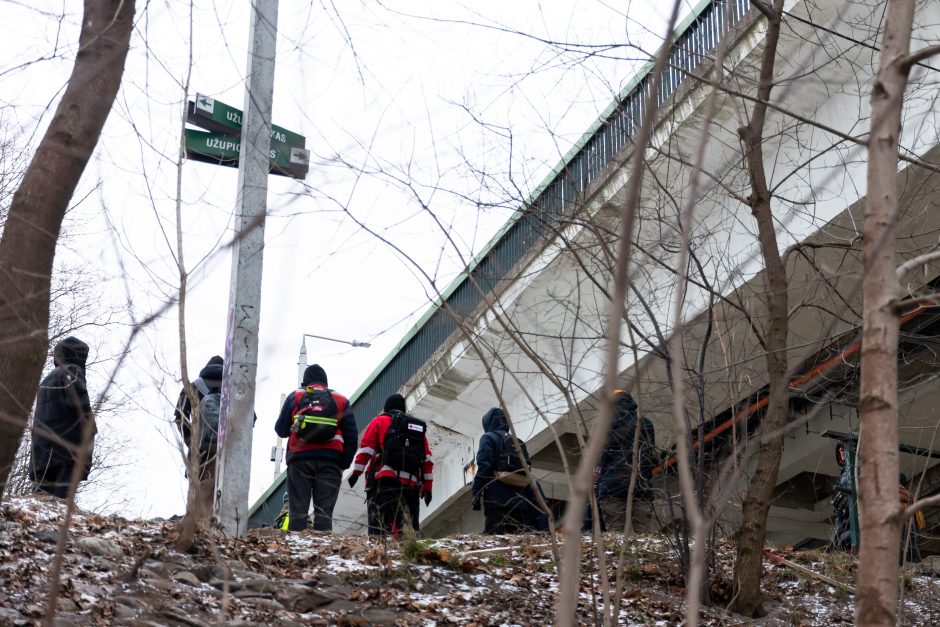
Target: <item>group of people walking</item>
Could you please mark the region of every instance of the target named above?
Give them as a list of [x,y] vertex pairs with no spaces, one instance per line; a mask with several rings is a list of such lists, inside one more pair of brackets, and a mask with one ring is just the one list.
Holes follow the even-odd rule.
[[[365,427],[361,439],[349,399],[328,387],[327,372],[316,363],[305,369],[300,387],[285,398],[273,430],[287,441],[286,456],[287,472],[285,508],[278,525],[289,530],[303,530],[309,525],[311,504],[313,530],[330,531],[344,471],[351,468],[347,480],[351,489],[363,478],[370,535],[401,534],[406,527],[419,532],[420,504],[430,505],[433,493],[433,461],[426,422],[409,414],[402,394],[389,395],[381,412]],[[88,476],[95,427],[84,379],[89,346],[72,336],[59,342],[53,351],[55,367],[40,385],[34,422],[31,469],[36,490],[66,497],[74,470],[80,461],[82,479]],[[484,533],[497,534],[547,529],[546,500],[530,471],[531,461],[525,442],[511,435],[505,412],[496,406],[484,413],[471,492],[471,507],[484,513]],[[639,437],[639,470],[634,494],[633,529],[650,530],[656,526],[652,510],[651,470],[654,464],[655,438],[651,421],[637,416],[637,404],[627,392],[617,391],[616,413],[599,470],[596,494],[608,529],[623,528],[633,463],[634,437]],[[214,355],[179,395],[173,417],[187,450],[187,472],[194,477],[204,507],[211,510],[215,472],[224,359]]]
[[[347,482],[351,489],[364,477],[369,535],[399,534],[407,527],[418,533],[421,501],[428,507],[432,500],[434,463],[427,436],[427,423],[408,414],[404,397],[396,393],[388,397],[381,412],[369,422],[359,442],[356,422],[347,398],[329,388],[324,368],[315,364],[305,370],[301,387],[286,398],[275,425],[275,432],[286,440],[287,485],[285,508],[276,525],[291,531],[307,528],[311,503],[313,508],[313,530],[330,531],[343,472],[351,467]],[[513,436],[502,408],[487,410],[482,419],[483,432],[476,453],[476,471],[471,488],[471,508],[484,514],[484,534],[520,533],[548,529],[546,501],[539,485],[530,473],[531,461],[525,442]],[[650,420],[638,418],[636,401],[625,391],[617,391],[616,413],[600,468],[597,494],[608,529],[624,528],[630,479],[633,466],[634,438],[638,436],[639,468],[634,494],[633,527],[640,532],[658,529],[652,507],[652,469],[656,462],[654,429]]]
[[[393,393],[362,433],[361,441],[349,399],[328,387],[327,372],[315,363],[304,370],[301,386],[286,397],[273,429],[286,443],[287,478],[284,510],[277,524],[286,530],[306,529],[313,504],[312,529],[330,531],[344,471],[351,468],[347,481],[351,489],[364,477],[369,535],[401,534],[407,527],[418,533],[421,501],[428,507],[432,501],[434,464],[427,436],[428,424],[408,413],[404,396]],[[84,377],[90,347],[71,335],[57,343],[52,351],[54,368],[40,383],[33,422],[30,472],[36,490],[65,499],[71,487],[89,476],[96,430]],[[496,406],[484,413],[471,492],[471,509],[484,512],[484,534],[506,534],[548,529],[546,499],[533,475],[525,442],[512,436],[504,411]],[[627,512],[632,512],[631,528],[640,532],[658,531],[651,478],[659,460],[652,421],[638,415],[637,403],[627,391],[615,390],[615,413],[596,475],[595,491],[603,530],[624,531]],[[197,505],[211,512],[214,485],[224,359],[214,355],[188,387],[181,390],[174,411],[175,421],[187,450],[187,473],[196,473]],[[836,448],[836,459],[842,471],[832,499],[834,511],[833,548],[854,551],[858,543],[854,515],[854,465],[841,441]],[[919,561],[917,530],[925,527],[921,513],[906,534],[902,560]],[[912,502],[903,474],[898,488],[902,506]],[[593,524],[589,507],[584,527]]]
[[332,531],[334,508],[339,494],[343,472],[352,466],[348,481],[350,488],[364,475],[370,534],[400,534],[407,525],[417,531],[419,527],[419,503],[421,498],[429,505],[432,496],[433,462],[426,435],[427,424],[406,413],[405,398],[395,393],[387,399],[382,412],[371,421],[363,433],[361,444],[355,418],[347,398],[328,387],[327,373],[319,364],[313,364],[304,371],[300,388],[286,397],[274,427],[278,436],[287,439],[286,458],[287,467],[286,508],[277,522],[279,527],[289,530],[303,530],[308,526],[311,504],[313,509],[313,530]]

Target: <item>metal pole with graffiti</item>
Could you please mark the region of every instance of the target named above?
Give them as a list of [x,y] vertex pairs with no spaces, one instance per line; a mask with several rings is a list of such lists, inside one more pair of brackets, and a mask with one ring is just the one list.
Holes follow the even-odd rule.
[[254,0],[252,10],[244,112],[239,149],[238,192],[235,223],[236,235],[232,258],[232,273],[219,431],[219,460],[216,479],[215,515],[225,534],[242,537],[247,531],[255,385],[257,365],[262,270],[268,175],[270,166],[270,138],[278,4],[278,0]]

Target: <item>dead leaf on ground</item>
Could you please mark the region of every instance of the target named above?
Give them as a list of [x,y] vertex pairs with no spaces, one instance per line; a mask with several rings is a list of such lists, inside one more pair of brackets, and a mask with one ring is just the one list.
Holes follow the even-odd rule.
[[367,564],[374,565],[382,565],[388,563],[389,560],[386,551],[380,546],[377,545],[370,548],[363,557],[362,561]]

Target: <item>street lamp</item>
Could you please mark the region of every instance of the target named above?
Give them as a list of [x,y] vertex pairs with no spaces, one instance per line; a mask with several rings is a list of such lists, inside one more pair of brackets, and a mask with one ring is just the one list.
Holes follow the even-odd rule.
[[[307,359],[307,352],[305,341],[307,337],[334,342],[347,344],[355,348],[368,348],[372,345],[368,342],[363,342],[355,340],[345,340],[305,333],[302,336],[302,342],[299,353],[298,364],[298,388],[302,385],[303,374],[308,364]],[[275,480],[280,474],[280,468],[284,450],[282,443],[282,438],[277,438],[276,444],[271,451],[271,461],[275,462],[275,467],[274,474]]]
[[299,352],[298,369],[298,387],[302,384],[303,373],[307,366],[307,351],[305,341],[307,337],[329,341],[347,344],[355,348],[361,347],[368,348],[372,345],[367,342],[362,342],[355,340],[345,340],[305,333],[302,336],[302,344]]

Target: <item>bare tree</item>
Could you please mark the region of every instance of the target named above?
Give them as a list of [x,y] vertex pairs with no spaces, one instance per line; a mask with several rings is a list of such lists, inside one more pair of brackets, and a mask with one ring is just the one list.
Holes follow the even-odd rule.
[[752,0],[768,20],[758,80],[757,101],[753,106],[748,124],[739,130],[751,188],[748,200],[758,227],[758,236],[765,274],[764,291],[768,316],[764,332],[765,356],[769,385],[769,403],[762,427],[770,436],[761,440],[755,469],[742,505],[742,522],[738,533],[734,580],[736,594],[734,608],[746,616],[763,616],[760,587],[767,517],[783,448],[783,436],[777,433],[785,423],[788,409],[787,349],[788,307],[786,271],[779,252],[771,203],[772,198],[765,171],[763,146],[767,106],[774,83],[774,69],[782,19],[783,0],[774,0],[771,7],[759,0]]
[[940,46],[931,46],[910,54],[915,3],[908,0],[888,0],[884,22],[880,63],[871,94],[872,119],[869,139],[868,188],[864,225],[863,262],[866,278],[863,289],[863,338],[861,364],[860,429],[860,453],[858,495],[860,531],[864,539],[860,547],[855,621],[860,625],[895,625],[897,616],[899,542],[902,516],[898,495],[899,462],[897,353],[900,322],[897,301],[901,293],[895,259],[896,251],[895,239],[898,214],[898,152],[902,122],[901,116],[909,72],[915,63],[940,51]]
[[[191,416],[186,416],[182,406],[177,407],[181,421],[180,428],[183,433],[190,432],[189,448],[187,452],[181,442],[180,450],[186,467],[189,480],[187,492],[186,511],[176,542],[178,550],[188,550],[191,546],[198,528],[207,523],[212,511],[215,477],[215,455],[206,460],[199,449],[204,425],[201,419],[199,398],[189,375],[186,327],[186,310],[189,275],[184,256],[184,237],[182,221],[182,191],[183,165],[185,157],[185,116],[180,125],[180,138],[176,164],[176,199],[175,208],[176,230],[176,249],[175,253],[179,284],[179,292],[177,300],[178,324],[177,329],[180,353],[180,363],[183,389],[187,399],[178,401],[183,406],[187,401],[192,410]],[[182,88],[184,98],[188,97],[193,65],[193,25],[192,6],[190,4],[188,61]]]

